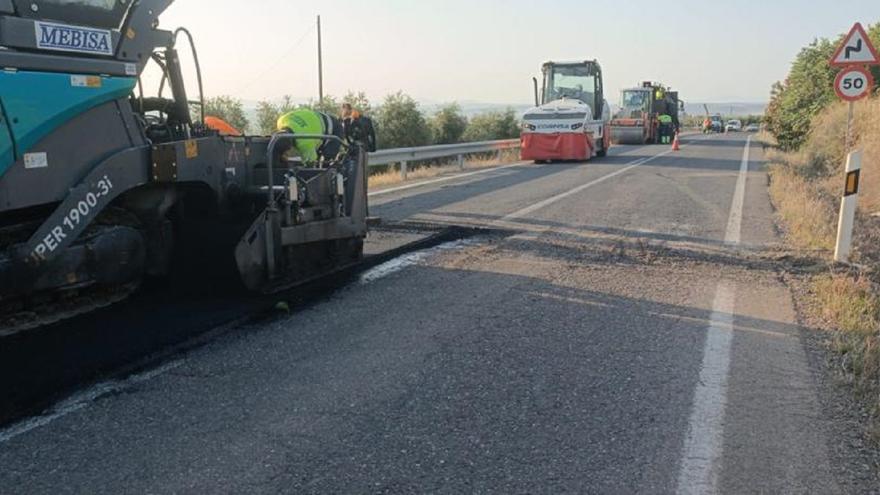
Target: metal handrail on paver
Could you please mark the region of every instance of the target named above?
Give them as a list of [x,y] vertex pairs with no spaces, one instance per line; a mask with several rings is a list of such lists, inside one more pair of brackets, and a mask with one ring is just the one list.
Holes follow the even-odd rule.
[[459,168],[463,169],[465,163],[464,159],[465,155],[477,153],[500,152],[504,150],[520,148],[520,139],[505,140],[490,141],[444,145],[440,145],[382,150],[368,154],[368,162],[370,167],[400,163],[401,178],[406,179],[408,171],[408,162],[442,158],[456,157]]

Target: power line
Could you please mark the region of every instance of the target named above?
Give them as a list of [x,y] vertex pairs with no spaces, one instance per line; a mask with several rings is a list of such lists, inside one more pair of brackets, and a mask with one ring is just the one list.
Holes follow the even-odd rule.
[[297,41],[286,51],[256,76],[251,81],[239,88],[235,94],[238,95],[242,93],[254,85],[254,84],[263,79],[264,76],[273,70],[283,61],[288,59],[292,54],[316,29],[317,25],[311,25]]

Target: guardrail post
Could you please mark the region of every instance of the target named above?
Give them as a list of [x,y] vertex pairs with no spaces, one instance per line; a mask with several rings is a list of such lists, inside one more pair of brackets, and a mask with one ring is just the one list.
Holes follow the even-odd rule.
[[400,169],[401,179],[403,180],[407,180],[408,172],[408,164],[406,161],[402,161],[401,163],[400,161]]
[[460,171],[465,169],[465,164],[464,155],[460,153],[457,157],[457,163]]

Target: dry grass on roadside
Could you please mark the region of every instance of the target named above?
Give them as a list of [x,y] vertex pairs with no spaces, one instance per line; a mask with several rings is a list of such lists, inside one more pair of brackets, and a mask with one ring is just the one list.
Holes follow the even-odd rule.
[[835,274],[816,277],[812,286],[814,308],[821,318],[836,330],[832,344],[835,351],[840,355],[843,370],[873,409],[874,424],[872,435],[880,442],[880,326],[880,297],[876,286],[867,277]]
[[[772,149],[766,154],[771,176],[771,196],[789,241],[796,248],[816,250],[831,250],[836,232],[837,210],[844,174],[846,125],[848,108],[846,104],[834,104],[813,120],[808,140],[799,151],[787,153]],[[856,104],[854,134],[858,148],[864,151],[862,179],[862,191],[859,204],[861,212],[870,213],[880,211],[880,98],[875,98]],[[758,138],[771,148],[775,146],[772,136],[762,135]]]
[[828,202],[823,199],[824,195],[817,184],[808,181],[783,164],[777,163],[770,165],[770,194],[779,217],[783,224],[787,240],[794,246],[801,249],[827,251],[833,250],[835,236],[834,223],[834,212]]
[[[829,260],[836,234],[837,212],[843,180],[847,110],[846,104],[835,104],[814,119],[809,139],[798,152],[786,153],[775,150],[768,151],[766,155],[771,177],[770,194],[789,243],[798,249],[821,250]],[[863,273],[828,273],[814,277],[811,282],[811,299],[807,310],[832,332],[831,345],[837,354],[844,374],[872,410],[872,435],[880,442],[880,288],[877,284],[877,267],[871,266]],[[880,211],[880,96],[856,105],[854,136],[858,147],[863,151],[862,191],[859,203],[860,215],[854,256],[857,262],[870,263],[880,257],[880,247],[875,241],[880,235],[868,230],[877,228],[876,224],[865,220],[868,214]],[[766,145],[773,147],[772,141],[765,141]]]
[[868,101],[861,103],[857,108],[857,130],[860,148],[864,151],[862,181],[862,188],[864,192],[860,199],[860,207],[863,212],[872,213],[880,211],[880,97],[876,97]]
[[[458,164],[454,160],[440,164],[422,166],[408,171],[407,181],[421,180],[459,171]],[[497,157],[486,158],[474,157],[467,159],[465,165],[467,169],[476,169],[492,167],[515,162],[519,160],[518,150],[505,150]],[[369,179],[369,189],[378,189],[395,185],[404,182],[398,169],[392,168],[387,171],[371,175]]]

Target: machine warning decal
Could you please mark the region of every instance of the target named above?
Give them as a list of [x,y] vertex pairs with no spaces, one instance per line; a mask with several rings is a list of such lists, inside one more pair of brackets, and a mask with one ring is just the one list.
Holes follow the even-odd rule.
[[88,225],[96,212],[100,211],[98,206],[102,199],[110,196],[114,186],[109,177],[104,176],[71,208],[58,225],[54,226],[49,233],[31,252],[30,257],[36,261],[43,260],[49,254],[55,251],[61,245],[62,241],[70,235],[82,224]]
[[70,79],[71,79],[71,87],[97,88],[101,88],[103,84],[101,77],[97,76],[90,76],[72,75]]
[[109,30],[104,30],[37,21],[35,25],[36,45],[38,49],[95,54],[113,56],[113,46],[112,35]]
[[47,153],[43,152],[38,153],[26,153],[24,156],[24,163],[25,169],[35,169],[48,168],[48,160]]
[[126,63],[125,65],[125,69],[126,75],[131,76],[137,76],[138,74],[137,65],[132,63]]
[[199,152],[198,143],[196,140],[187,140],[185,143],[185,150],[186,158],[193,159],[199,156]]

